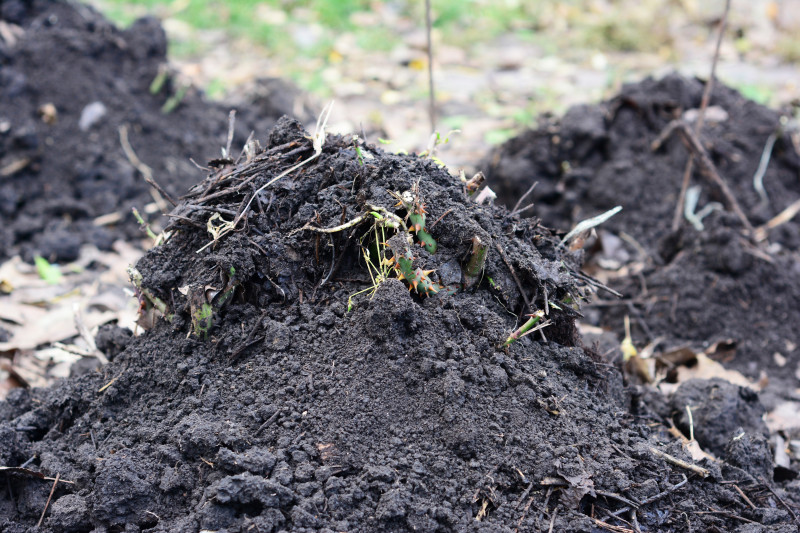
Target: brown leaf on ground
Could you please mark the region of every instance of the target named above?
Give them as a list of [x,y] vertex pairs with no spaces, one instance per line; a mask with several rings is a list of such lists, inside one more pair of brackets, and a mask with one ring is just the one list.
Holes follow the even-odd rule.
[[678,366],[675,370],[677,378],[675,383],[666,383],[662,382],[659,386],[660,390],[666,394],[672,394],[678,387],[682,383],[691,379],[704,379],[719,378],[724,379],[734,384],[747,387],[757,391],[761,389],[761,384],[753,382],[738,371],[726,369],[723,365],[711,359],[706,355],[699,352],[696,356],[696,363],[693,367],[682,366]]

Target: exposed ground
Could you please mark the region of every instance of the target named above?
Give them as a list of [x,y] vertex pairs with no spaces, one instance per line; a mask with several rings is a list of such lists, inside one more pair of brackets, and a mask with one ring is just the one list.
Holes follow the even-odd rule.
[[[118,330],[105,330],[100,345],[114,361],[102,369],[52,389],[14,392],[4,406],[5,464],[16,466],[32,456],[31,470],[59,473],[74,485],[58,484],[46,526],[53,531],[132,528],[159,531],[184,529],[294,531],[334,530],[371,531],[479,531],[548,530],[592,531],[621,520],[609,514],[620,510],[624,521],[652,530],[664,531],[734,529],[743,521],[790,531],[796,528],[789,510],[768,508],[775,500],[767,441],[757,426],[725,455],[727,462],[686,470],[664,459],[692,461],[677,439],[636,419],[619,373],[577,343],[572,305],[588,295],[589,285],[574,274],[574,259],[536,221],[513,219],[503,208],[478,206],[452,177],[429,160],[384,154],[373,146],[359,146],[362,163],[348,138],[328,138],[316,160],[266,186],[286,170],[316,153],[298,123],[285,120],[272,132],[266,151],[213,173],[175,210],[181,217],[170,240],[147,253],[137,266],[143,277],[138,294],[145,308],[165,306],[153,330],[133,340]],[[424,297],[389,272],[371,299],[364,294],[347,310],[348,297],[369,284],[361,248],[368,250],[376,225],[370,212],[408,214],[396,208],[389,192],[415,189],[428,210],[430,233],[439,246],[432,254],[415,245],[415,267],[439,267],[431,275],[441,294]],[[6,473],[11,487],[3,496],[8,532],[34,525],[40,514],[48,484],[21,471]],[[195,251],[212,242],[203,221],[252,197],[247,179],[264,191],[242,220],[241,227],[198,255]],[[518,322],[513,313],[548,307],[551,326],[502,348],[503,341]],[[502,254],[490,246],[482,280],[465,288],[471,236],[500,246]],[[331,240],[308,227],[329,228],[367,212],[364,221],[329,234]],[[724,482],[734,481],[759,502],[755,511]],[[386,252],[377,236],[371,262]],[[746,394],[733,385],[721,399]],[[742,396],[758,412],[756,396]],[[729,441],[738,428],[722,427]],[[387,238],[396,259],[403,253]]]
[[[739,531],[796,531],[798,503],[797,353],[798,229],[792,218],[761,228],[800,197],[798,152],[789,121],[776,141],[764,179],[767,203],[752,188],[753,171],[781,116],[720,85],[713,96],[702,138],[718,171],[729,183],[754,233],[727,209],[712,212],[698,229],[668,230],[688,148],[676,135],[655,151],[649,145],[670,121],[698,107],[703,82],[674,76],[629,86],[608,103],[581,107],[509,142],[483,160],[492,185],[512,205],[536,178],[535,209],[518,214],[491,204],[428,156],[394,155],[353,136],[320,135],[285,117],[271,132],[257,125],[253,142],[245,144],[253,105],[243,104],[229,155],[218,152],[227,142],[227,108],[207,104],[190,90],[170,113],[162,108],[181,83],[150,91],[163,57],[163,35],[154,21],[143,21],[122,33],[85,8],[49,3],[3,3],[4,22],[16,16],[18,42],[0,50],[5,73],[22,72],[21,114],[9,107],[9,132],[28,124],[34,145],[5,140],[3,158],[21,162],[3,185],[16,199],[5,227],[30,217],[47,230],[11,234],[12,251],[31,257],[48,240],[99,244],[86,229],[102,227],[109,239],[142,235],[130,219],[95,219],[153,199],[114,124],[164,125],[166,136],[132,145],[178,205],[152,229],[170,233],[138,261],[132,278],[143,332],[109,324],[67,346],[33,341],[36,322],[23,314],[2,318],[9,331],[1,347],[18,386],[17,360],[89,353],[71,368],[72,378],[49,388],[14,388],[0,404],[0,532],[35,531]],[[109,255],[98,255],[49,289],[19,287],[24,263],[7,262],[1,272],[7,310],[69,305],[65,318],[80,330],[109,320]],[[73,101],[99,86],[109,112],[85,132],[76,127],[85,106],[61,100],[50,60],[81,66],[60,53],[94,51],[96,69],[84,71]],[[620,204],[624,211],[600,226],[600,242],[561,239],[578,220]],[[95,180],[107,201],[93,204],[72,167],[101,168],[106,161],[127,173],[104,171]],[[264,89],[261,108],[303,110],[302,100]],[[512,332],[539,310],[542,329],[509,343]],[[721,195],[698,175],[701,208]],[[33,207],[57,200],[86,210],[67,213]],[[49,132],[71,149],[35,150]],[[95,276],[95,298],[70,294]],[[55,116],[34,97],[52,94]],[[18,54],[38,52],[35,72]],[[587,272],[624,294],[617,299]],[[624,341],[624,314],[632,321],[630,341]],[[61,169],[67,178],[57,182],[48,168]],[[192,153],[207,138],[210,152]],[[75,321],[69,297],[80,303]],[[184,163],[193,156],[205,170]]]

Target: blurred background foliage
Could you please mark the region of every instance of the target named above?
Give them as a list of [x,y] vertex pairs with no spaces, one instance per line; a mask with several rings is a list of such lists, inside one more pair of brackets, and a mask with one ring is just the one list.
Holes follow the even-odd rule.
[[[441,128],[460,128],[469,123],[481,130],[481,142],[500,143],[523,127],[534,126],[540,112],[563,113],[568,106],[612,96],[622,83],[676,69],[688,75],[708,76],[717,26],[725,0],[651,0],[629,1],[595,0],[432,0],[437,96],[441,106]],[[108,17],[124,27],[145,14],[161,18],[170,40],[170,58],[212,98],[223,98],[252,79],[268,76],[289,79],[321,101],[333,97],[351,104],[347,112],[400,137],[421,118],[427,93],[424,0],[89,0]],[[800,54],[800,3],[796,0],[734,0],[718,71],[720,79],[761,103],[779,105],[797,97]],[[391,110],[393,106],[420,106],[420,113],[398,118]],[[359,123],[340,115],[343,128],[359,129]]]

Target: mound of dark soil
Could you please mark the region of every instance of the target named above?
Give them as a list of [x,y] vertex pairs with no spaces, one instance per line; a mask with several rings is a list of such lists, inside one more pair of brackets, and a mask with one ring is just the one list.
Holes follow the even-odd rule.
[[[126,126],[131,148],[170,195],[177,197],[196,183],[197,171],[189,158],[202,162],[219,155],[226,144],[229,107],[205,102],[199,92],[190,88],[171,112],[163,106],[185,88],[166,69],[167,40],[158,20],[145,17],[121,32],[90,7],[69,1],[17,1],[0,2],[0,18],[5,28],[0,43],[0,244],[0,259],[19,252],[28,260],[36,253],[56,262],[76,259],[80,245],[88,242],[106,250],[116,238],[136,239],[139,234],[131,209],[153,202],[152,190],[122,148],[119,127]],[[240,146],[253,129],[262,137],[280,115],[292,112],[294,106],[274,110],[292,100],[291,92],[266,96],[262,100],[272,98],[273,106],[261,101],[258,116],[246,106],[240,107],[234,137]],[[122,216],[99,223],[95,218],[116,213]],[[162,72],[162,86],[153,83]]]
[[[679,443],[635,420],[618,373],[575,344],[574,304],[589,293],[573,259],[536,221],[511,218],[504,209],[474,204],[460,183],[429,160],[388,154],[346,138],[328,138],[318,158],[283,176],[284,171],[314,155],[313,144],[297,122],[284,120],[274,129],[265,151],[250,151],[241,163],[225,165],[192,190],[174,212],[172,237],[138,262],[142,306],[160,305],[167,317],[137,339],[105,332],[103,345],[127,345],[102,372],[83,376],[50,390],[14,391],[0,407],[1,464],[26,468],[73,482],[57,484],[41,530],[52,531],[570,531],[597,531],[612,525],[634,531],[795,531],[791,516],[768,490],[770,463],[753,474],[731,465],[707,464],[707,478],[669,463],[653,449],[690,462]],[[41,517],[52,484],[19,470],[2,472],[9,488],[0,493],[0,532],[30,531]],[[402,220],[409,214],[390,192],[411,191],[413,213],[424,202],[427,228],[438,249],[413,246],[414,270],[401,282],[391,266],[372,297],[367,293],[348,298],[371,285],[367,264],[383,265],[382,255],[404,254]],[[550,325],[503,348],[499,347],[528,311],[525,297],[534,309],[549,309]],[[483,275],[467,289],[474,237],[489,245]],[[439,285],[438,294],[424,297],[406,285],[424,269],[436,269],[427,282]],[[237,220],[236,229],[207,246],[230,220]],[[757,507],[752,510],[729,483],[733,479]],[[395,226],[378,229],[375,213]],[[325,234],[311,229],[340,226],[340,230]]]
[[[800,264],[797,253],[800,242],[800,225],[796,219],[768,231],[766,242],[755,243],[743,233],[740,221],[728,211],[717,211],[704,219],[701,232],[684,220],[682,230],[672,233],[670,227],[689,150],[677,134],[656,152],[650,146],[669,122],[700,106],[703,83],[671,75],[659,81],[649,80],[625,87],[619,96],[599,105],[575,107],[560,120],[514,139],[495,152],[488,163],[490,180],[510,205],[535,181],[540,181],[530,196],[537,206],[531,211],[547,223],[567,228],[582,219],[621,204],[623,211],[602,225],[598,257],[622,263],[640,263],[625,270],[630,274],[612,280],[611,286],[625,295],[623,302],[601,302],[603,312],[588,315],[597,323],[622,334],[623,315],[631,314],[634,342],[640,347],[661,337],[668,346],[689,344],[698,351],[724,339],[734,342],[735,351],[727,350],[725,364],[755,378],[764,370],[774,392],[789,396],[798,384],[795,372],[800,366],[800,307]],[[780,114],[748,100],[732,89],[716,84],[701,138],[720,175],[725,179],[753,226],[761,226],[800,197],[800,158],[789,127],[782,126]],[[782,129],[787,132],[776,139],[763,181],[770,202],[764,204],[752,183],[769,137]],[[698,210],[712,201],[724,202],[718,191],[703,178],[696,164],[692,184],[702,186]]]

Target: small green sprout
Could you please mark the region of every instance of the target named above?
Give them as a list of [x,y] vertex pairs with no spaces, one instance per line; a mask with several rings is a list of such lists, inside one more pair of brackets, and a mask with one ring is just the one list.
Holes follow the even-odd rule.
[[390,144],[394,141],[390,140],[381,138],[378,138],[378,142],[381,144],[386,145]]
[[502,347],[506,347],[525,336],[550,324],[550,321],[545,321],[540,324],[539,323],[544,317],[544,310],[539,310],[534,313],[529,315],[530,318],[521,326],[517,330],[513,331],[502,345]]
[[163,87],[166,81],[168,76],[168,72],[165,65],[161,65],[156,76],[154,78],[150,85],[149,90],[150,94],[154,95],[159,93]]
[[449,143],[450,135],[456,133],[460,133],[460,130],[451,130],[443,137],[438,131],[433,133],[429,141],[427,149],[419,154],[419,157],[427,158],[435,162],[438,166],[442,168],[446,166],[444,162],[436,156],[436,152],[439,146]]
[[132,212],[142,230],[146,232],[149,238],[151,238],[155,243],[159,243],[159,236],[154,233],[147,222],[143,218],[137,208],[133,207]]
[[362,151],[358,142],[360,137],[357,135],[353,135],[352,138],[354,147],[358,161],[360,166],[364,166],[364,157]]
[[182,83],[178,88],[174,94],[164,103],[161,109],[162,114],[169,114],[176,109],[183,99],[187,93],[190,86],[188,83]]
[[36,255],[34,258],[34,262],[38,273],[41,279],[42,279],[49,284],[54,285],[58,285],[64,279],[58,266],[50,263],[44,258],[42,256]]

